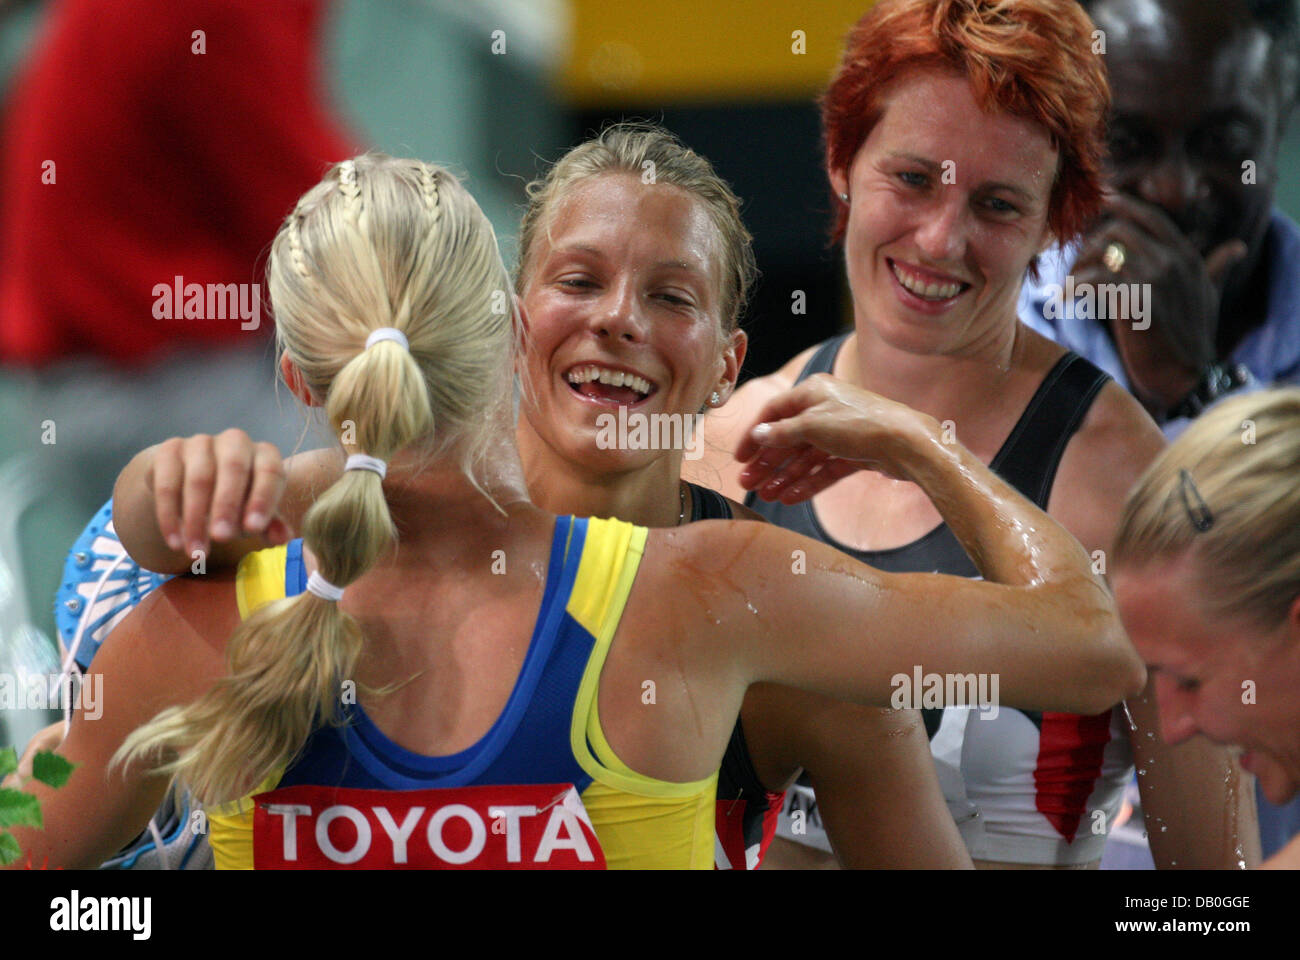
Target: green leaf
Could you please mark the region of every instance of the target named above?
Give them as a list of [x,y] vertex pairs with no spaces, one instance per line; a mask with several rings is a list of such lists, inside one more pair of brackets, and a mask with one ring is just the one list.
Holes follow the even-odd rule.
[[33,760],[33,777],[40,782],[52,788],[58,788],[64,786],[76,765],[55,753],[51,751],[38,751]]
[[0,750],[0,780],[16,770],[18,760],[15,748],[11,746]]
[[38,800],[35,796],[20,790],[8,789],[0,789],[0,827],[21,826],[43,827],[43,820]]
[[17,841],[11,834],[6,831],[0,831],[0,866],[11,864],[18,859],[21,854],[21,849]]

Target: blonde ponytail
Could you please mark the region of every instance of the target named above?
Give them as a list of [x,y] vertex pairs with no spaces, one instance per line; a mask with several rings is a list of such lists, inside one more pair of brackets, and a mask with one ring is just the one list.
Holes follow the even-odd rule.
[[[299,202],[274,241],[267,270],[279,341],[318,399],[346,452],[385,460],[414,445],[430,458],[452,452],[475,485],[499,406],[509,402],[513,334],[508,279],[490,225],[463,187],[444,169],[370,153],[339,164]],[[236,800],[292,760],[317,725],[340,721],[340,684],[352,677],[363,645],[359,626],[334,601],[306,592],[262,607],[245,620],[228,643],[229,674],[192,705],[167,710],[126,739],[114,762],[171,750],[176,757],[163,766],[208,804]],[[397,540],[379,472],[347,469],[308,509],[301,533],[322,578],[340,589],[358,580]],[[410,345],[382,339],[366,347],[368,335],[381,328],[395,328]]]

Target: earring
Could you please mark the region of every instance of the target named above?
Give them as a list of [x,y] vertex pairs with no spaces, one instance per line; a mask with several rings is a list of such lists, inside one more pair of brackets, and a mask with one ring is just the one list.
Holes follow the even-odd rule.
[[849,195],[846,193],[840,193],[839,196],[842,201],[847,204],[849,201]]
[[721,402],[721,396],[716,390],[710,394],[709,401],[709,406],[717,407]]

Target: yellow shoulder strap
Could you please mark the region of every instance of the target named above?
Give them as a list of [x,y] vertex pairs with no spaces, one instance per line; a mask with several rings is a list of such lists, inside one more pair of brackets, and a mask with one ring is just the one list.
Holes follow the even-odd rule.
[[[210,808],[207,812],[210,831],[209,839],[217,869],[253,869],[253,842],[252,833],[253,811],[251,796],[274,788],[284,771],[277,770],[247,796],[238,800]],[[245,619],[262,606],[285,597],[287,547],[282,546],[247,554],[238,564],[235,583],[237,603],[241,618]]]
[[649,530],[620,520],[589,519],[582,556],[566,611],[596,639],[580,684],[571,725],[571,747],[581,767],[595,779],[617,789],[643,796],[686,797],[713,790],[717,775],[693,782],[671,782],[654,779],[632,771],[612,750],[601,728],[598,712],[598,688],[600,675],[622,615],[644,552]]
[[238,565],[236,577],[236,598],[241,618],[246,619],[256,610],[265,604],[285,597],[285,583],[287,556],[287,546],[279,546],[250,553],[243,557]]

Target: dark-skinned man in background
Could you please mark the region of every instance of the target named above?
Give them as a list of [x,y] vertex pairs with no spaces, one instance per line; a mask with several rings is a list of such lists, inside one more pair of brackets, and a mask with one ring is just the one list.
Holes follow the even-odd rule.
[[[1297,0],[1082,0],[1098,31],[1094,49],[1104,56],[1112,89],[1108,199],[1104,214],[1077,247],[1044,255],[1040,283],[1025,285],[1020,311],[1024,321],[1103,367],[1139,399],[1171,438],[1219,396],[1264,385],[1300,384],[1300,227],[1274,207],[1279,147],[1300,84],[1300,21]],[[1276,809],[1259,798],[1263,856],[1269,856],[1300,830],[1300,802]],[[1104,285],[1127,285],[1128,301],[1106,294]],[[1093,308],[1073,298],[1093,293]]]

